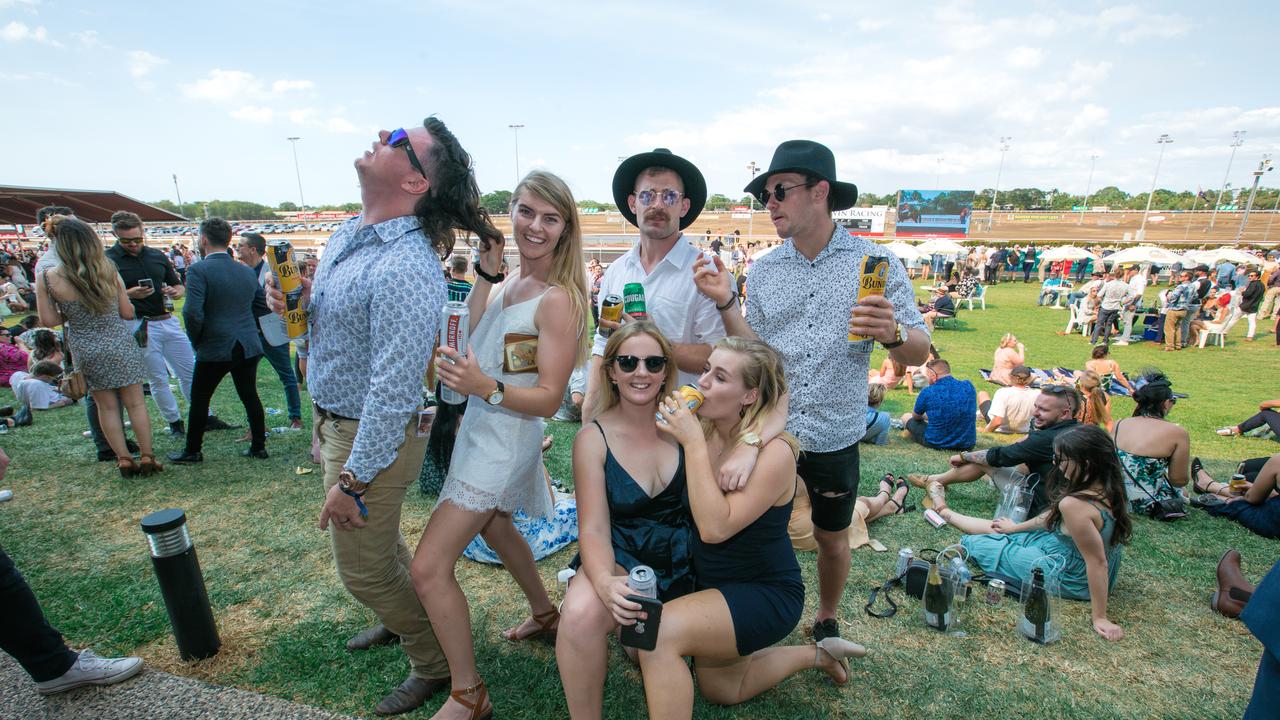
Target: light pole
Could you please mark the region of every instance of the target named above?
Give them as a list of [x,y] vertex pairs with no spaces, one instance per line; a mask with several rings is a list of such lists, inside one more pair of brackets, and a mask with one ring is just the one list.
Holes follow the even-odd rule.
[[185,213],[176,174],[173,174],[172,177],[175,188],[175,192],[177,196],[179,212],[179,215],[185,218]]
[[523,128],[524,124],[509,124],[508,127],[513,130],[513,134],[515,151],[515,161],[516,185],[518,185],[521,180],[519,162],[518,137],[518,133],[519,129]]
[[991,206],[989,213],[988,228],[989,233],[992,231],[999,185],[1000,183],[1005,155],[1009,148],[1009,142],[1013,138],[1002,136],[1000,139],[1001,160],[999,165],[996,183],[993,189],[993,196]]
[[1272,213],[1267,225],[1262,242],[1267,242],[1269,238],[1269,234],[1272,224],[1274,221],[1277,211],[1280,211],[1280,190],[1278,190],[1276,202],[1273,206]]
[[1246,227],[1248,218],[1254,201],[1256,196],[1260,179],[1265,173],[1274,169],[1270,154],[1264,154],[1257,168],[1253,173],[1254,178],[1241,223],[1235,238],[1235,242],[1240,242]]
[[1222,201],[1222,196],[1225,191],[1236,149],[1242,145],[1244,141],[1245,129],[1232,132],[1233,140],[1230,145],[1231,151],[1223,184],[1220,188],[1211,219],[1206,231],[1213,228],[1216,221],[1216,216]]
[[296,147],[296,142],[302,138],[296,136],[286,138],[291,144],[295,166],[295,172],[299,191],[300,203],[300,211],[304,217],[304,228],[309,234],[309,224],[306,220],[305,201],[302,186],[300,172],[300,167]]
[[1151,187],[1139,232],[1139,241],[1145,240],[1145,226],[1152,203],[1154,192],[1163,155],[1165,145],[1173,142],[1173,139],[1167,134],[1162,134],[1155,140],[1160,147],[1160,149]]
[[935,175],[935,190],[940,191],[940,168],[944,158],[941,157],[936,158]]
[[[754,196],[749,195],[750,212],[749,213],[749,226],[748,237],[753,237],[754,205]],[[747,167],[751,174],[751,181],[754,181],[754,177],[759,173],[760,169],[755,161],[751,161]]]
[[1090,196],[1092,179],[1098,156],[1095,153],[1090,156],[1091,162],[1091,167],[1086,187],[1086,192],[1077,225],[1082,225],[1085,213],[1088,207],[1088,201]]

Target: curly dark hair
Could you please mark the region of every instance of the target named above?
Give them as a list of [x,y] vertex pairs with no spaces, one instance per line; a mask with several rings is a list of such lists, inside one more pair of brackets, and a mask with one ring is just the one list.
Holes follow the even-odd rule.
[[[1045,528],[1056,529],[1062,520],[1059,504],[1062,499],[1069,496],[1084,499],[1101,499],[1106,503],[1115,523],[1110,543],[1114,546],[1128,542],[1132,531],[1132,523],[1128,513],[1128,503],[1123,474],[1112,437],[1103,429],[1093,425],[1079,425],[1061,433],[1054,439],[1053,448],[1056,457],[1073,461],[1077,470],[1074,477],[1069,477],[1056,465],[1045,480],[1047,493],[1051,501],[1045,520]],[[1097,493],[1089,489],[1095,482],[1102,487]]]
[[488,212],[480,205],[480,193],[474,175],[472,159],[443,121],[431,115],[422,123],[434,140],[424,163],[431,186],[429,190],[416,204],[414,213],[442,261],[453,253],[457,230],[464,230],[478,237],[481,250],[487,250],[492,242],[503,243],[504,237],[491,222]]

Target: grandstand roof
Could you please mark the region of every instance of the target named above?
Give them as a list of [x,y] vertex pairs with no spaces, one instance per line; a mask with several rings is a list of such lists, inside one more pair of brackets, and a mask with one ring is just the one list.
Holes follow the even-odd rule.
[[50,205],[62,205],[71,208],[80,219],[90,222],[108,222],[112,214],[119,210],[128,210],[136,213],[145,221],[184,221],[181,216],[113,191],[30,187],[0,185],[0,223],[13,224],[35,224],[37,209]]

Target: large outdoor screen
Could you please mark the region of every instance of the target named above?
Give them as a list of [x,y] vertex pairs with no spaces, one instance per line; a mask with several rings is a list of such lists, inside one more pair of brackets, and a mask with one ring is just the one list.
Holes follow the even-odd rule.
[[967,190],[942,191],[938,190],[900,190],[896,218],[896,232],[898,236],[967,236],[975,193]]

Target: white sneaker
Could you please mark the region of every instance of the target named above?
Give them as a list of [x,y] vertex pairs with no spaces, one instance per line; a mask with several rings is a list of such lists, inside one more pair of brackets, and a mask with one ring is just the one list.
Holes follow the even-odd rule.
[[8,489],[2,489],[0,492],[0,502],[7,502],[13,498],[13,492]]
[[52,680],[37,683],[37,691],[42,695],[49,695],[88,685],[108,685],[118,683],[137,675],[143,667],[143,659],[136,657],[114,658],[102,658],[87,649],[80,652],[79,657],[69,670],[61,676]]
[[1216,431],[1217,435],[1224,436],[1231,436],[1237,434],[1234,427],[1223,427]]
[[1126,346],[1130,344],[1129,341],[1125,340],[1119,340],[1112,343],[1113,344],[1119,346]]

